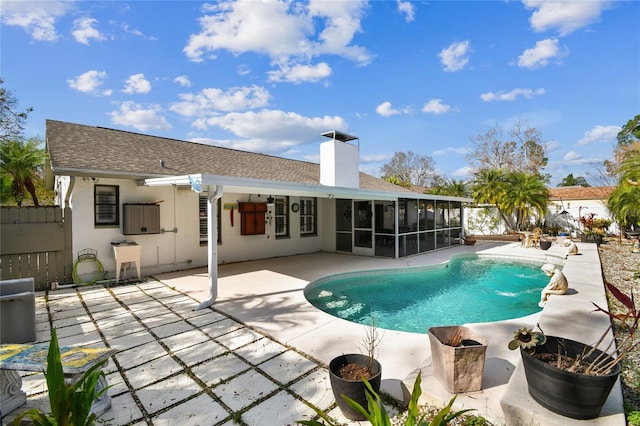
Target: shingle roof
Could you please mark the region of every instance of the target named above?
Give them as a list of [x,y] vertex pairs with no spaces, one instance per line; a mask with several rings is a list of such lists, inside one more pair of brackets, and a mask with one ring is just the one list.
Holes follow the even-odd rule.
[[604,200],[608,198],[611,193],[615,188],[614,186],[591,187],[570,186],[572,187],[556,187],[549,190],[550,194],[549,199],[552,200]]
[[[46,137],[51,167],[55,174],[66,175],[110,175],[115,177],[144,178],[185,175],[198,173],[315,185],[320,185],[320,168],[318,164],[203,144],[147,135],[112,129],[77,124],[46,119]],[[412,192],[371,175],[360,172],[360,189],[367,190],[391,192]]]

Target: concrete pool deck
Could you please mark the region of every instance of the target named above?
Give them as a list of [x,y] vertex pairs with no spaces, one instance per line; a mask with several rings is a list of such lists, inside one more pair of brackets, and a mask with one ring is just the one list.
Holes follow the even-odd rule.
[[[119,350],[107,370],[114,406],[101,417],[111,425],[139,424],[156,425],[174,424],[197,425],[231,424],[240,419],[246,425],[284,425],[314,415],[305,402],[310,402],[327,411],[333,403],[326,366],[337,354],[359,352],[365,327],[333,317],[312,307],[302,293],[308,283],[330,274],[360,270],[410,267],[443,263],[457,253],[478,252],[500,256],[562,261],[566,249],[556,246],[547,251],[521,248],[519,244],[479,242],[474,246],[463,246],[403,259],[384,259],[327,253],[319,253],[223,265],[219,269],[218,299],[212,309],[192,310],[209,296],[207,270],[201,269],[159,275],[144,283],[108,288],[98,286],[49,292],[48,302],[41,293],[38,297],[38,340],[47,341],[51,323],[57,329],[62,344],[101,345]],[[515,329],[540,323],[546,333],[593,343],[606,327],[606,316],[592,312],[591,301],[607,306],[595,244],[578,244],[581,255],[569,257],[563,267],[571,288],[566,296],[553,296],[541,313],[515,320],[469,326],[489,341],[482,391],[457,396],[456,408],[473,408],[496,424],[586,424],[551,414],[531,400],[527,392],[518,352],[506,349]],[[418,371],[422,371],[422,401],[445,405],[451,397],[434,377],[427,334],[384,331],[377,358],[382,364],[383,391],[399,396],[411,388]],[[615,386],[600,418],[587,423],[596,425],[625,425],[620,386]],[[41,406],[45,400],[41,374],[24,377],[29,396],[27,406]],[[2,421],[8,421],[18,413],[10,413]],[[341,419],[335,408],[330,414]]]

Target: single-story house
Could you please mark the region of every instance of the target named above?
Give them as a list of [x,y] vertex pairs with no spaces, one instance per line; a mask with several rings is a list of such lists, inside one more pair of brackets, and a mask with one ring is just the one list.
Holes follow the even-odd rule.
[[320,164],[113,129],[46,120],[46,145],[59,205],[72,208],[72,245],[75,253],[88,248],[95,249],[106,272],[115,272],[114,244],[125,241],[139,244],[142,275],[209,265],[210,280],[215,287],[218,264],[322,251],[394,258],[404,257],[461,244],[463,205],[472,199],[419,194],[359,171],[359,138],[334,130],[321,135],[327,139],[320,146]]
[[[607,199],[616,187],[612,186],[586,187],[576,186],[571,186],[567,187],[555,187],[549,189],[549,193],[548,212],[547,219],[552,221],[556,220],[561,223],[566,223],[566,227],[572,230],[582,230],[578,220],[583,216],[594,214],[596,218],[613,219],[607,207]],[[619,231],[614,221],[608,230],[611,234]]]

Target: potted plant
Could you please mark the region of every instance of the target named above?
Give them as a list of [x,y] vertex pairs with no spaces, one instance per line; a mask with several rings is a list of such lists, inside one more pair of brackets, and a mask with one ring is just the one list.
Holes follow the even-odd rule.
[[551,247],[552,243],[552,241],[548,239],[544,238],[542,238],[539,243],[540,245],[541,250],[547,250]]
[[583,233],[581,236],[581,242],[593,242],[600,244],[608,228],[612,222],[610,219],[604,218],[595,218],[596,214],[594,212],[579,218],[579,222],[583,227]]
[[376,324],[375,318],[372,318],[362,343],[363,348],[367,354],[345,354],[335,357],[329,364],[330,381],[335,400],[344,416],[351,420],[358,421],[365,420],[364,415],[349,404],[348,399],[353,401],[362,406],[366,406],[368,390],[365,381],[369,383],[374,392],[379,393],[381,378],[381,365],[375,358],[375,351],[381,340]]
[[610,283],[606,283],[608,290],[627,310],[622,314],[614,314],[594,304],[597,310],[605,313],[615,320],[621,321],[622,325],[630,328],[629,336],[619,343],[617,349],[617,358],[606,351],[616,346],[613,341],[603,350],[597,349],[612,329],[612,324],[593,346],[561,337],[547,336],[542,332],[535,332],[527,328],[523,328],[516,331],[513,339],[508,346],[511,350],[519,348],[528,385],[528,390],[533,399],[548,409],[560,415],[583,420],[594,418],[598,416],[621,371],[620,362],[638,346],[639,342],[634,339],[634,333],[637,329],[640,313],[635,307],[633,293],[626,295]]
[[450,393],[458,393],[476,391],[482,389],[482,381],[487,345],[483,339],[472,335],[468,327],[458,326],[444,326],[440,327],[431,327],[428,331],[435,376]]
[[465,232],[464,243],[466,245],[475,245],[477,241],[476,237],[474,235],[470,234],[467,232]]
[[36,408],[27,409],[14,419],[13,425],[20,425],[23,418],[28,416],[35,425],[57,425],[90,426],[96,423],[96,414],[92,412],[92,405],[94,401],[99,399],[101,395],[107,391],[108,387],[99,388],[98,383],[101,377],[105,377],[101,367],[106,361],[96,364],[84,373],[80,379],[73,384],[65,383],[60,351],[57,338],[56,330],[53,329],[47,356],[47,368],[45,374],[51,412],[47,414]]
[[[420,412],[419,400],[421,393],[421,373],[419,372],[414,383],[410,401],[407,408],[407,414],[404,426],[443,426],[447,425],[455,419],[474,409],[465,409],[453,412],[452,406],[455,401],[456,397],[451,398],[447,406],[438,411],[433,417],[431,422],[427,423],[428,419],[426,414]],[[364,419],[368,420],[371,425],[391,425],[391,420],[381,400],[379,393],[374,390],[369,382],[365,378],[364,383],[368,391],[366,400],[368,404],[364,405],[345,397],[345,399],[351,407],[362,415]],[[342,424],[337,422],[317,407],[311,404],[311,407],[322,420],[326,421],[328,426],[341,426]],[[325,426],[325,423],[314,420],[298,420],[296,423],[307,426]],[[470,421],[480,419],[477,424],[485,424],[480,422],[484,419],[480,417],[473,417]]]

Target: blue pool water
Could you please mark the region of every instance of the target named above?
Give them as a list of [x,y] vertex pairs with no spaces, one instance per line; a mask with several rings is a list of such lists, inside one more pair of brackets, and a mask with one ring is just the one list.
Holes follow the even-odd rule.
[[498,258],[465,255],[453,258],[447,265],[399,270],[365,271],[358,273],[325,278],[309,285],[305,292],[306,299],[318,308],[332,315],[357,323],[370,324],[372,315],[376,319],[378,328],[427,334],[428,327],[504,320],[529,315],[539,311],[540,290],[549,282],[549,278],[540,270],[541,263],[520,262]]

